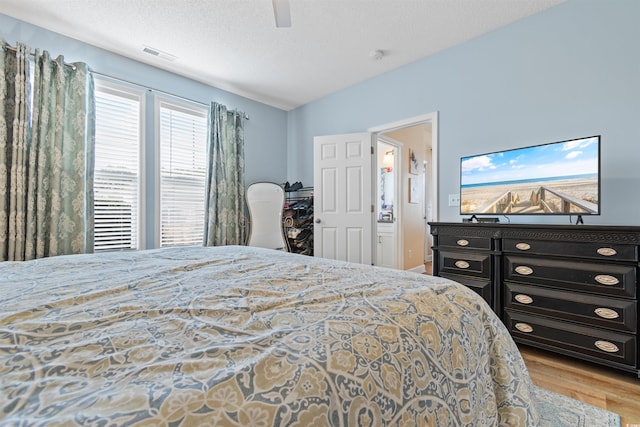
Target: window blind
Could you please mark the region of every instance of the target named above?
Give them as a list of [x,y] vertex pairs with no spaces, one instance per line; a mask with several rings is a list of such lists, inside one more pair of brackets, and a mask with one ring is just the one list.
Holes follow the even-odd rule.
[[193,108],[173,102],[164,102],[159,103],[160,173],[160,246],[190,245],[202,243],[204,227],[204,204],[206,164],[207,110],[203,108]]
[[94,187],[95,195],[95,220],[94,251],[138,249],[139,245],[140,205],[140,151],[142,135],[141,128],[141,109],[142,95],[138,92],[113,88],[96,80],[95,102],[96,106],[95,167]]

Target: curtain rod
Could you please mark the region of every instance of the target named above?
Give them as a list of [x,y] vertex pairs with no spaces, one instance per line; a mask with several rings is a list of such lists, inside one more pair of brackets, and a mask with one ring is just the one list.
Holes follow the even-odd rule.
[[[177,98],[181,99],[207,107],[207,104],[161,90],[143,85],[137,83],[96,71],[90,68],[89,70],[92,74],[102,76],[114,80],[126,83],[133,85],[152,91],[161,93]],[[235,112],[241,114],[245,120],[250,120],[250,116],[246,113],[236,109]],[[5,43],[4,47],[15,52],[17,51],[17,48],[9,45]],[[75,65],[64,62],[64,65],[70,67],[74,70],[77,69]],[[35,53],[30,51],[29,55],[34,57]]]
[[[152,91],[168,95],[177,98],[182,99],[208,108],[208,105],[199,101],[173,94],[169,92],[147,86],[127,80],[96,71],[90,68],[89,70],[92,74],[102,76],[114,80],[122,82],[143,88]],[[235,112],[241,114],[245,120],[250,120],[249,115],[236,109]]]
[[[5,43],[4,48],[12,51],[17,52],[17,48],[9,45]],[[68,67],[75,71],[77,67],[73,64],[68,63],[63,61],[63,64]],[[35,52],[30,52],[28,53],[31,57],[35,57]]]

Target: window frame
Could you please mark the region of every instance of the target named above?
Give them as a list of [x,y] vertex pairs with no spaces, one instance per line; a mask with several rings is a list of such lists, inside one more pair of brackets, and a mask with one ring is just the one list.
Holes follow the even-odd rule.
[[[154,206],[154,244],[157,249],[162,247],[162,188],[161,181],[162,167],[161,126],[161,108],[165,106],[184,113],[195,114],[204,118],[206,122],[206,129],[205,138],[209,131],[208,116],[209,112],[207,107],[201,104],[180,97],[162,96],[155,96],[154,101],[154,150],[155,154],[154,159],[155,170],[154,179],[155,183]],[[203,194],[203,202],[206,195],[206,167],[205,169],[205,188]],[[205,141],[205,151],[202,155],[207,156],[206,147],[207,141]],[[204,215],[203,217],[203,232],[204,230]]]
[[[147,213],[145,196],[146,190],[146,134],[145,130],[147,117],[146,112],[146,91],[136,87],[119,82],[114,81],[106,77],[100,76],[94,76],[94,86],[96,95],[99,91],[108,93],[115,96],[121,96],[138,102],[138,172],[137,195],[138,211],[135,248],[129,249],[110,249],[99,250],[99,252],[107,252],[129,250],[141,250],[147,248],[146,241],[146,225],[147,227],[146,214]],[[96,251],[94,241],[94,253]]]

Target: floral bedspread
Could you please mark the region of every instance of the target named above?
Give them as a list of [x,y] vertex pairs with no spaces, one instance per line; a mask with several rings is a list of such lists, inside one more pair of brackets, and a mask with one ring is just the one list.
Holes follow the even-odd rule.
[[505,327],[484,302],[465,287],[441,278],[255,248],[229,247],[184,247],[122,253],[62,256],[32,261],[0,263],[0,425],[265,426],[451,426],[535,425],[539,419],[531,403],[533,386],[521,358]]

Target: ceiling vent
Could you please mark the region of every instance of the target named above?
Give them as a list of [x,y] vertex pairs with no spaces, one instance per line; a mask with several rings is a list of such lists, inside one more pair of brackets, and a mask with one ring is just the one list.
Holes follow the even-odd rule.
[[178,58],[175,56],[170,54],[148,46],[144,46],[143,48],[143,52],[171,62],[175,61]]

